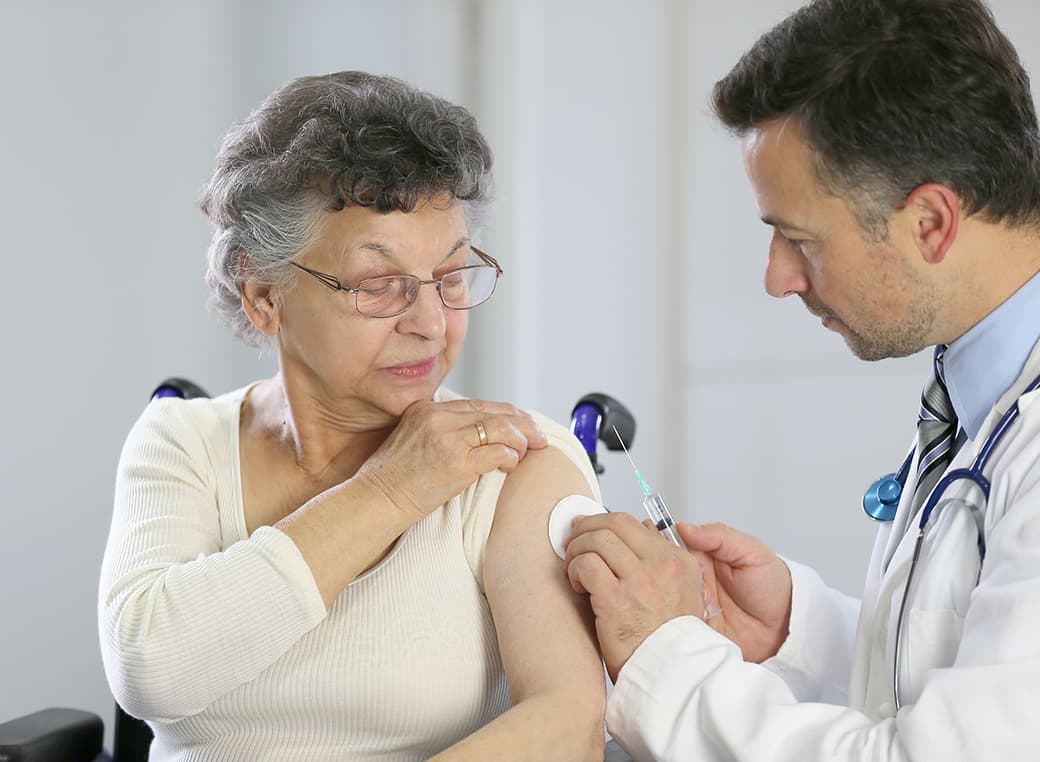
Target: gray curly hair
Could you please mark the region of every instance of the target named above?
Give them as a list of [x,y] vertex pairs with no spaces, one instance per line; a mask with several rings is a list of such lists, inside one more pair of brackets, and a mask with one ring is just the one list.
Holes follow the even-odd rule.
[[462,203],[470,228],[476,230],[491,199],[491,150],[468,110],[391,77],[348,71],[293,80],[269,96],[245,120],[227,132],[217,157],[216,166],[199,203],[213,225],[206,277],[210,290],[210,305],[242,340],[262,350],[270,343],[253,325],[242,308],[240,286],[248,278],[283,287],[295,277],[290,264],[315,236],[322,213],[354,206],[372,207],[380,212],[411,211],[427,199],[446,193]]

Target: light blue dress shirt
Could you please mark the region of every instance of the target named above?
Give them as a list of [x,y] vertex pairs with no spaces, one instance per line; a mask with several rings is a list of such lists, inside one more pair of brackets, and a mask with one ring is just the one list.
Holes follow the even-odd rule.
[[945,381],[961,427],[972,440],[976,438],[984,420],[992,408],[1018,377],[1040,337],[1040,273],[1028,281],[1006,301],[949,346],[943,357]]

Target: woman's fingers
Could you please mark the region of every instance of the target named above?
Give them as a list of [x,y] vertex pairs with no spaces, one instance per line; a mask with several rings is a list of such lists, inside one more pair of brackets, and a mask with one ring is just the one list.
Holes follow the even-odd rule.
[[480,475],[497,469],[507,473],[513,471],[519,463],[526,448],[519,450],[501,443],[489,443],[489,444],[472,448],[468,456],[473,471]]
[[473,424],[473,432],[479,432],[475,424],[480,423],[486,433],[487,443],[481,442],[479,437],[475,434],[472,441],[474,446],[484,446],[495,443],[506,444],[516,450],[522,456],[526,449],[539,449],[547,445],[547,439],[534,420],[532,416],[510,404],[485,400],[467,399],[440,403],[445,411],[456,413],[462,422]]
[[480,403],[476,413],[470,409],[458,413],[464,439],[471,444],[470,458],[481,474],[496,469],[507,473],[513,471],[526,454],[529,449],[539,449],[547,446],[547,438],[530,415],[504,403],[488,403],[481,401],[468,401]]
[[545,447],[548,441],[531,416],[509,404],[474,400],[456,400],[444,402],[426,400],[413,403],[404,413],[393,432],[366,464],[364,471],[377,475],[385,490],[397,503],[424,515],[461,492],[483,474],[497,469],[507,472],[514,470],[530,449]]
[[[499,416],[489,416],[474,422],[470,425],[474,434],[473,439],[475,447],[486,447],[497,444],[504,445],[514,450],[521,459],[529,448],[536,448],[545,442],[544,434],[539,432],[532,419],[530,423],[534,428],[527,427],[525,432],[524,422],[511,417]],[[541,440],[536,438],[541,434]],[[482,431],[484,436],[479,436]]]

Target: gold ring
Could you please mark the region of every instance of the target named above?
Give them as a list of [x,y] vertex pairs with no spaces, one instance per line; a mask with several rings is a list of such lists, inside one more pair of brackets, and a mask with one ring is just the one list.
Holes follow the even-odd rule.
[[486,432],[483,423],[478,421],[474,425],[477,431],[479,439],[479,446],[484,446],[488,444],[488,440]]

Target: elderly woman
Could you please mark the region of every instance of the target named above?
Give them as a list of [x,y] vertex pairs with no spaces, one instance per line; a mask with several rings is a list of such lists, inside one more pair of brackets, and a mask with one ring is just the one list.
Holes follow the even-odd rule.
[[489,299],[502,272],[495,260],[474,246],[475,223],[489,196],[491,153],[468,111],[391,78],[346,72],[295,80],[276,92],[226,138],[201,204],[214,227],[207,278],[218,310],[245,341],[277,351],[278,374],[214,399],[153,401],[130,432],[118,470],[113,521],[103,565],[99,599],[101,642],[107,676],[119,704],[155,729],[150,760],[602,760],[603,675],[586,605],[570,589],[547,539],[547,515],[561,496],[596,493],[595,478],[577,441],[560,425],[501,403],[462,399],[440,386],[462,351],[470,309]]

